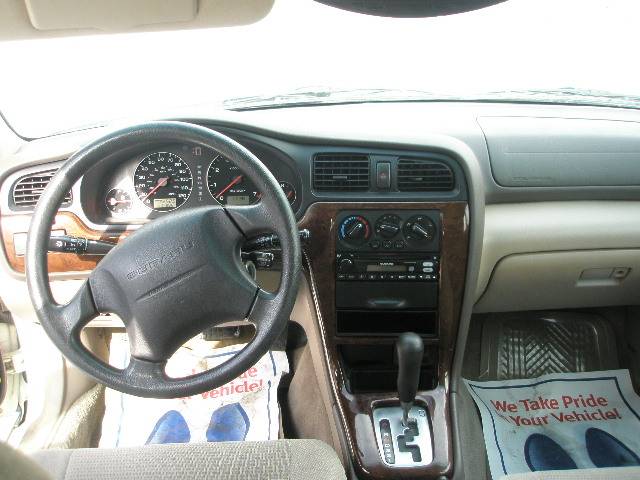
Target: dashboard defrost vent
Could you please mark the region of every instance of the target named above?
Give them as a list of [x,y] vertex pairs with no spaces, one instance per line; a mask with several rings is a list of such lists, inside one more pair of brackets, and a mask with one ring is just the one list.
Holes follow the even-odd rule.
[[365,191],[369,190],[370,180],[370,167],[369,156],[362,154],[345,154],[337,153],[335,154],[319,154],[314,157],[313,168],[313,185],[315,190],[319,191],[352,192]]
[[[41,195],[53,176],[58,171],[56,169],[33,173],[22,177],[16,181],[12,189],[11,205],[17,209],[33,209],[36,205]],[[69,191],[64,199],[62,206],[66,206],[70,204],[72,200],[72,195]]]
[[447,191],[453,190],[454,186],[454,177],[453,172],[450,167],[443,163],[429,160],[401,158],[398,163],[398,170],[397,174],[398,190],[408,192]]

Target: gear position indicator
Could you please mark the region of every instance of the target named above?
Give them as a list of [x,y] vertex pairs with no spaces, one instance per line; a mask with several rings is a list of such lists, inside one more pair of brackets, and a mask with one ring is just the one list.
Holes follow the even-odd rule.
[[428,465],[433,461],[433,456],[431,432],[429,425],[428,414],[422,405],[414,405],[409,412],[408,428],[402,424],[403,414],[401,406],[394,406],[375,408],[373,412],[374,425],[378,447],[382,458],[385,464],[392,467],[416,467]]

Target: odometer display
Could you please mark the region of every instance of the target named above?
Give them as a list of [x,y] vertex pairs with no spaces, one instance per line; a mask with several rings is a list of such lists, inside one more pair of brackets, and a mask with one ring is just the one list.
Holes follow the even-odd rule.
[[168,152],[157,152],[146,156],[138,165],[134,174],[134,182],[136,193],[141,201],[148,207],[156,211],[163,212],[174,210],[186,202],[192,192],[193,180],[189,167],[178,155]]
[[207,182],[210,193],[219,202],[224,205],[249,205],[257,202],[260,198],[261,194],[257,190],[253,182],[233,163],[219,154],[212,162],[209,167],[207,177]]

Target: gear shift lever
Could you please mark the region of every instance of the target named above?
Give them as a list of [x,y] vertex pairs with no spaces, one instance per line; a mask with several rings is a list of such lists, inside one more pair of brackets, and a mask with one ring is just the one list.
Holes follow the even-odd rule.
[[413,404],[418,388],[420,372],[424,349],[424,345],[421,337],[411,332],[407,332],[400,335],[396,342],[396,348],[399,367],[397,383],[399,397],[403,413],[403,417],[402,422],[403,426],[408,427],[408,416]]

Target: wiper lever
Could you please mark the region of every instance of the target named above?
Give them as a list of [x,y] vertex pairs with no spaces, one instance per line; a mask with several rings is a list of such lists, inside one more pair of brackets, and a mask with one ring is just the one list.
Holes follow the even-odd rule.
[[[243,251],[249,251],[279,248],[280,246],[280,241],[277,235],[273,234],[266,234],[268,235],[263,235],[250,239],[243,247]],[[311,238],[311,232],[307,229],[298,231],[300,242],[303,245],[307,244]]]

